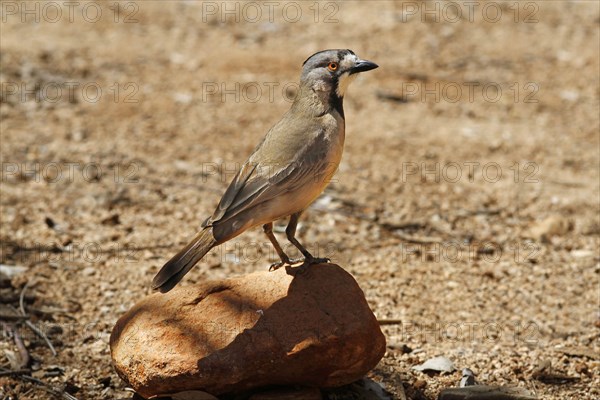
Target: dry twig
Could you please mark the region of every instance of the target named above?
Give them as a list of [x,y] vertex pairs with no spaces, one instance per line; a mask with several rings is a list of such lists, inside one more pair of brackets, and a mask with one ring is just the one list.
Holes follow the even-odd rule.
[[31,359],[29,353],[22,340],[17,330],[13,324],[7,324],[1,323],[6,331],[12,334],[14,342],[18,350],[19,354],[19,361],[18,365],[12,367],[18,368],[15,370],[22,370],[27,368],[29,364]]
[[28,315],[14,314],[10,314],[0,313],[0,320],[11,321],[15,321],[26,320],[30,317]]
[[[55,358],[57,353],[54,347],[48,338],[43,331],[38,328],[29,320],[25,320],[24,323],[28,327],[38,336],[44,341],[52,353]],[[28,281],[24,286],[19,297],[19,306],[21,314],[24,316],[26,315],[26,312],[24,304],[25,294],[27,288],[30,282]]]
[[6,370],[0,371],[0,377],[5,376],[12,376],[23,375],[27,375],[31,373],[31,370],[29,369],[20,369],[18,370]]
[[20,375],[19,378],[25,381],[28,381],[39,385],[41,389],[51,394],[64,400],[76,400],[78,399],[63,390],[55,388],[47,383],[40,380],[27,375]]
[[379,326],[380,325],[397,325],[402,324],[402,320],[398,319],[378,319]]

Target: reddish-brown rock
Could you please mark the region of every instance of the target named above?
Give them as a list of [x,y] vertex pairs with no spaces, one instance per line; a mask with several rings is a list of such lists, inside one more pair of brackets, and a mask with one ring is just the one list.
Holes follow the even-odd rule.
[[177,287],[166,294],[157,293],[146,297],[120,318],[113,330],[110,340],[113,363],[119,375],[141,395],[148,397],[190,390],[202,390],[216,395],[241,391],[268,385],[300,385],[316,387],[332,387],[344,385],[360,378],[377,364],[385,352],[385,338],[358,285],[351,275],[335,264],[312,265],[298,273],[296,268],[282,268],[273,272],[264,271],[220,281],[206,282],[195,286]]

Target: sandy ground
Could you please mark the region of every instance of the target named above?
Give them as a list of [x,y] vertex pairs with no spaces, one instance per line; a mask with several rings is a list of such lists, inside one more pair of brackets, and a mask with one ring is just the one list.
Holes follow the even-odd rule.
[[[177,1],[83,2],[76,7],[57,3],[3,1],[0,56],[2,92],[0,100],[2,181],[1,218],[2,265],[26,267],[26,272],[2,283],[3,312],[15,305],[26,282],[25,305],[34,323],[48,334],[58,353],[57,357],[21,323],[16,328],[31,353],[34,376],[81,399],[131,398],[111,366],[107,339],[118,316],[149,292],[149,282],[163,262],[184,244],[213,210],[230,179],[264,133],[290,105],[303,60],[323,48],[348,48],[381,66],[353,84],[346,99],[347,139],[343,162],[332,184],[304,217],[298,234],[314,253],[331,258],[355,276],[378,318],[396,323],[383,326],[389,350],[371,376],[399,399],[403,387],[409,399],[434,399],[442,388],[458,385],[463,367],[471,367],[480,383],[523,386],[544,399],[595,399],[600,397],[598,278],[599,274],[599,3],[592,1],[441,3],[374,1],[265,3]],[[185,284],[263,269],[277,259],[258,228],[211,252],[185,279]],[[3,399],[53,399],[40,385],[0,376]],[[410,368],[438,354],[450,358],[459,370],[450,374],[423,374]],[[10,356],[17,352],[7,324],[3,325],[1,368],[10,368]],[[546,360],[562,379],[550,379],[534,372]]]

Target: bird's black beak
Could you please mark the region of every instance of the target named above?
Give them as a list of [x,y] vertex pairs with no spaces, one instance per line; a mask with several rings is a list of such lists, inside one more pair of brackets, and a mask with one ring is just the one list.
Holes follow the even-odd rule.
[[378,65],[370,61],[366,60],[359,60],[351,69],[350,74],[351,74],[368,71],[373,69],[378,68]]

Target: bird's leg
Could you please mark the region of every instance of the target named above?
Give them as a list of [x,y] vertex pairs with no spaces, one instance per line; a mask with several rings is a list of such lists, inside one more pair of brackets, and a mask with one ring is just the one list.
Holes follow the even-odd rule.
[[288,225],[286,229],[286,235],[289,241],[304,255],[305,259],[304,261],[305,265],[315,264],[322,263],[327,263],[331,261],[327,258],[315,258],[295,237],[297,225],[301,212],[291,215]]
[[277,269],[285,265],[290,265],[290,260],[281,247],[273,233],[273,226],[272,222],[263,225],[263,229],[276,251],[282,262],[275,263],[270,266],[269,270],[272,271]]

